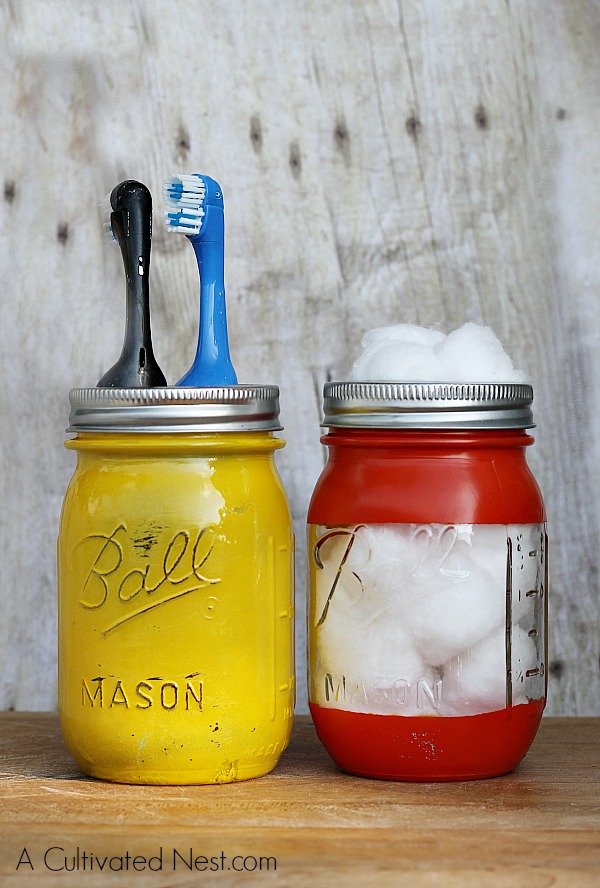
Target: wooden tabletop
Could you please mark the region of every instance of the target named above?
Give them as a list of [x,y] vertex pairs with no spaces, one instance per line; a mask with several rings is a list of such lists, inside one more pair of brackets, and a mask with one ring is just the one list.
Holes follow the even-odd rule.
[[600,719],[544,719],[533,748],[516,773],[492,780],[443,784],[396,783],[352,777],[338,771],[317,740],[309,717],[297,717],[290,746],[273,773],[258,780],[215,786],[150,787],[107,784],[81,775],[63,746],[56,713],[0,713],[0,886],[143,886],[249,885],[313,886],[317,888],[360,886],[475,888],[547,888],[598,888],[600,877]]

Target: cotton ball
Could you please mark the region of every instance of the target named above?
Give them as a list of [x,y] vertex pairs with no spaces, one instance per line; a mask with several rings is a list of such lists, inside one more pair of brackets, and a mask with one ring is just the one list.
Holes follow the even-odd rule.
[[399,324],[390,326],[374,328],[364,334],[362,340],[362,344],[364,348],[387,341],[406,343],[414,343],[433,347],[445,340],[446,335],[438,329],[409,324]]
[[536,609],[540,608],[538,594],[543,584],[544,576],[544,565],[542,557],[544,527],[540,524],[522,525],[460,525],[466,530],[471,527],[470,546],[470,555],[475,562],[495,576],[505,576],[508,568],[508,541],[510,536],[511,548],[512,623],[526,629],[532,629],[536,621]]
[[411,538],[411,526],[400,524],[375,524],[359,528],[356,533],[356,542],[349,553],[346,563],[346,568],[360,583],[363,589],[364,617],[370,623],[384,613],[391,615],[401,606],[403,582],[410,573],[415,556],[414,544]]
[[524,382],[525,375],[514,368],[512,362],[492,330],[488,327],[468,323],[447,335],[436,329],[406,324],[375,328],[364,335],[362,341],[363,351],[352,367],[350,374],[352,380],[375,381],[420,382]]
[[436,345],[443,342],[445,337],[442,331],[405,324],[395,325],[397,326],[377,328],[366,333],[362,339],[363,352],[353,365],[350,374],[351,380],[407,381],[419,381],[441,379],[442,368],[434,351]]
[[[444,714],[453,716],[470,715],[498,710],[507,707],[507,697],[506,630],[501,627],[488,637],[457,655],[442,667],[442,710]],[[525,673],[536,662],[535,643],[524,630],[514,626],[511,635],[512,706],[528,702]]]
[[507,533],[507,525],[460,525],[462,533],[462,538],[468,541],[470,557],[476,565],[495,577],[505,585],[506,581],[508,556]]
[[[362,636],[362,630],[346,618],[333,619],[329,613],[323,623],[316,626],[313,630],[313,639],[315,646],[317,673],[347,676],[355,674],[354,650],[357,642],[357,636]],[[358,637],[359,645],[362,639]]]
[[361,644],[355,651],[356,670],[365,686],[367,711],[385,714],[423,715],[433,713],[439,695],[436,691],[437,672],[427,665],[404,634],[390,621],[385,621],[374,633],[370,633],[367,644]]
[[357,623],[367,625],[382,612],[394,608],[396,603],[393,585],[396,577],[406,572],[410,548],[406,525],[365,525],[355,528],[344,528],[327,530],[322,533],[313,556],[317,561],[317,567],[313,572],[314,580],[315,620],[320,621],[324,613],[331,614],[333,619],[347,618]]
[[506,635],[505,628],[501,627],[486,638],[452,658],[442,669],[442,705],[444,714],[456,716],[469,715],[499,710],[506,707]]
[[[331,603],[332,612],[351,614],[366,625],[374,635],[384,630],[387,621],[408,632],[418,651],[432,667],[439,666],[463,649],[491,633],[505,616],[505,563],[497,557],[498,532],[492,537],[482,530],[482,544],[472,544],[480,528],[474,532],[472,525],[391,525],[366,526],[357,530],[355,543],[346,558],[342,588],[354,589],[354,597],[348,601],[336,589],[337,603]],[[473,558],[475,551],[481,561],[479,565]]]
[[315,554],[318,566],[313,572],[313,587],[314,609],[311,617],[317,642],[317,665],[335,669],[345,674],[354,669],[353,663],[359,649],[365,651],[379,643],[379,636],[385,637],[391,627],[401,626],[397,613],[397,602],[393,587],[396,575],[405,572],[404,563],[408,546],[408,531],[403,525],[375,525],[359,527],[355,530],[329,530],[321,534]]
[[[316,566],[311,573],[313,578],[314,620],[317,624],[331,609],[339,615],[352,614],[360,604],[361,600],[364,596],[364,589],[360,581],[345,564],[352,548],[363,549],[365,545],[351,528],[340,528],[330,529],[322,528],[312,554]],[[360,559],[368,556],[357,552],[355,556]]]
[[349,376],[353,380],[371,380],[387,382],[417,382],[438,381],[443,379],[443,369],[439,360],[429,347],[414,343],[402,345],[402,356],[398,355],[397,348],[390,343],[383,343],[367,352],[355,362]]
[[406,625],[418,650],[431,666],[440,666],[467,648],[472,646],[493,632],[502,622],[505,616],[505,576],[494,576],[476,564],[468,554],[468,547],[455,546],[457,550],[452,561],[448,560],[431,575],[414,576],[411,600],[405,611]]
[[[317,695],[328,694],[328,681],[354,673],[353,654],[357,640],[360,645],[371,607],[369,606],[370,590],[355,574],[348,561],[351,552],[357,564],[369,561],[369,550],[364,527],[356,531],[351,528],[321,528],[312,556],[317,564],[311,572],[312,583],[311,598],[314,603],[311,608],[311,635],[314,647]],[[335,677],[328,680],[327,675]]]
[[323,705],[332,705],[360,712],[413,715],[434,713],[440,698],[439,679],[436,672],[424,662],[401,630],[391,621],[385,621],[374,631],[343,618],[335,620],[326,620],[316,631],[317,659],[319,665],[316,686],[317,702]]
[[463,382],[521,382],[525,380],[524,374],[514,369],[512,361],[491,329],[471,323],[466,324],[449,334],[438,350],[438,358],[443,368],[443,378],[450,381]]
[[315,571],[314,592],[316,604],[312,634],[315,646],[315,672],[313,686],[318,703],[364,712],[430,714],[435,710],[438,677],[433,669],[426,664],[404,632],[400,590],[407,588],[406,579],[419,554],[420,542],[413,539],[410,525],[364,525],[353,531],[323,531],[318,546],[318,558],[323,567]]
[[424,660],[417,652],[412,643],[401,629],[390,620],[381,623],[376,632],[366,631],[361,638],[357,633],[357,639],[364,643],[355,645],[353,653],[356,671],[371,682],[380,678],[386,686],[391,687],[398,681],[406,681],[412,685],[420,678],[433,674],[427,668]]

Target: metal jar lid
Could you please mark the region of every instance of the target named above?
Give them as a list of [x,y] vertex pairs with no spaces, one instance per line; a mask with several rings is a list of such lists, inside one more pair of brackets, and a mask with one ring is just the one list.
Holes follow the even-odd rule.
[[277,386],[235,385],[236,386],[202,388],[188,387],[132,388],[77,388],[70,391],[71,412],[68,432],[167,432],[182,433],[199,432],[278,431],[282,428],[279,422],[279,390]]
[[421,383],[382,382],[329,382],[324,387],[324,427],[382,428],[479,429],[524,429],[534,427],[532,410],[533,390],[530,385],[506,383]]

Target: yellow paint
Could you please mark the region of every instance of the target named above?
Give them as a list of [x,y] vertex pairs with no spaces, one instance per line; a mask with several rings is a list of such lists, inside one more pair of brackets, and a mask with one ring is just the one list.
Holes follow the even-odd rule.
[[134,783],[221,783],[261,776],[273,768],[289,740],[294,699],[293,626],[293,540],[288,503],[274,463],[274,451],[284,444],[267,432],[219,434],[82,434],[65,445],[77,451],[77,467],[64,501],[59,539],[59,707],[63,732],[68,748],[83,771],[103,779]]

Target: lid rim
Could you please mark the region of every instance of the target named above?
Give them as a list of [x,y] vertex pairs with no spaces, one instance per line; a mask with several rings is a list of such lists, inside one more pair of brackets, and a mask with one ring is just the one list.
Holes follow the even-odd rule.
[[271,385],[235,385],[235,386],[201,387],[113,388],[103,387],[72,389],[69,394],[71,409],[67,432],[75,434],[79,432],[168,433],[182,434],[198,432],[280,431],[282,427],[279,421],[279,388]]
[[532,410],[533,390],[530,384],[499,382],[429,382],[349,381],[326,383],[324,387],[324,419],[320,426],[335,428],[389,428],[522,429],[535,427]]

